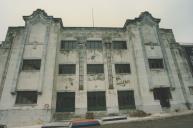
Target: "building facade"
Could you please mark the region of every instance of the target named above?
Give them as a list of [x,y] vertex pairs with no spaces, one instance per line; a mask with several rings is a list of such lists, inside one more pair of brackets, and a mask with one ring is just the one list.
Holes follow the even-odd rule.
[[9,27],[5,41],[1,44],[0,51],[0,99],[0,122],[10,125],[23,124],[34,124],[56,120],[63,116],[79,116],[84,117],[87,112],[92,112],[98,115],[118,114],[125,113],[132,110],[141,110],[152,113],[157,112],[183,110],[193,108],[193,86],[192,69],[188,60],[185,58],[186,54],[183,46],[176,42],[173,33],[171,29],[164,29],[159,27],[160,19],[155,18],[148,12],[144,12],[137,18],[131,20],[127,20],[124,26],[119,28],[99,27],[64,27],[61,19],[49,16],[42,10],[38,9],[29,16],[24,16],[25,26],[19,27]]

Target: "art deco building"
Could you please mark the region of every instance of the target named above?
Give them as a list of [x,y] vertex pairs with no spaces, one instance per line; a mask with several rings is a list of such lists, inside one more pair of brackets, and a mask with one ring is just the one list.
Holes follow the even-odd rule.
[[159,27],[160,19],[155,18],[148,12],[143,12],[138,18],[126,20],[125,25],[121,27],[64,27],[61,19],[48,15],[42,10],[38,9],[29,16],[24,16],[25,26],[17,27],[9,27],[5,41],[1,44],[0,51],[0,123],[4,123],[9,125],[28,124],[33,124],[58,120],[62,117],[84,116],[88,112],[92,112],[97,115],[121,114],[133,110],[141,110],[152,113],[167,111],[177,111],[193,108],[193,85],[192,68],[188,59],[188,54],[193,53],[191,48],[187,54],[184,46],[179,45],[175,40],[172,30]]

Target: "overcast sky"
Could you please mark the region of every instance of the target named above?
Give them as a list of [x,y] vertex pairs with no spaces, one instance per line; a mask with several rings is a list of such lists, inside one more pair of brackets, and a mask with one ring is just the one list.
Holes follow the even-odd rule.
[[122,27],[127,19],[132,19],[139,16],[140,13],[144,11],[149,11],[153,16],[157,18],[161,18],[160,27],[173,29],[173,31],[177,42],[193,43],[193,0],[0,0],[0,41],[5,40],[6,31],[9,26],[23,26],[24,22],[21,16],[27,15],[31,15],[33,11],[39,8],[44,9],[48,15],[52,15],[56,17],[62,18],[64,26],[73,26],[75,27],[80,26],[87,27],[92,26],[92,7],[94,10],[95,27]]

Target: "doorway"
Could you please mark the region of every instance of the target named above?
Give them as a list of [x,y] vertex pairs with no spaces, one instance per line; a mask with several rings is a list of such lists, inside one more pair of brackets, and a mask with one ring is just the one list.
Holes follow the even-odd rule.
[[160,104],[162,108],[170,108],[170,100],[172,97],[171,98],[170,88],[169,87],[166,87],[162,88],[155,88],[153,89],[154,99],[159,100],[160,100]]
[[57,95],[56,108],[56,112],[74,112],[75,110],[75,92],[58,92]]

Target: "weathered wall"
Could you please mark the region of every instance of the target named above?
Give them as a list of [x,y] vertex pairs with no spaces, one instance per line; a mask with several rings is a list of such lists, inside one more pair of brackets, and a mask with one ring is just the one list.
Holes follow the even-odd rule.
[[[124,90],[133,90],[135,100],[136,108],[148,112],[161,112],[160,100],[155,100],[152,89],[162,87],[169,87],[171,91],[172,97],[170,100],[172,112],[176,109],[186,109],[185,103],[193,103],[193,97],[189,93],[188,87],[192,84],[193,80],[185,59],[180,51],[180,46],[176,43],[171,30],[159,29],[159,21],[146,12],[138,18],[126,24],[124,28],[91,28],[81,27],[79,28],[63,27],[59,19],[48,16],[41,10],[37,10],[31,16],[23,17],[26,22],[26,26],[13,31],[9,31],[7,36],[12,32],[14,33],[9,59],[6,65],[6,59],[8,55],[8,49],[4,49],[0,48],[0,80],[1,80],[5,64],[7,67],[5,80],[1,86],[4,86],[0,103],[0,121],[12,125],[19,125],[41,123],[51,121],[56,108],[57,92],[75,92],[75,113],[71,114],[84,116],[87,111],[87,91],[105,91],[107,111],[97,112],[101,114],[119,113],[126,112],[119,109],[117,91]],[[38,92],[38,100],[36,105],[15,105],[17,90],[29,90]],[[23,59],[41,59],[41,69],[38,71],[21,71],[21,64]],[[127,45],[127,49],[122,50],[114,49],[109,50],[105,48],[104,43],[114,42],[112,41],[126,41]],[[59,74],[59,64],[76,64],[76,73],[63,75]],[[148,58],[163,58],[164,64],[164,69],[159,69],[153,70],[149,68]],[[104,73],[96,74],[87,74],[87,64],[104,64]],[[61,50],[60,47],[61,40],[76,40],[78,44],[77,48],[72,50]],[[103,44],[103,49],[86,49],[85,43],[89,40],[101,40]],[[119,74],[115,73],[115,64],[130,64],[131,73]],[[83,54],[83,73],[79,68],[82,63],[80,63],[80,54]],[[80,87],[80,75],[83,75],[83,87]],[[109,75],[109,65],[112,66],[112,75]],[[109,59],[107,53],[111,55]]]

